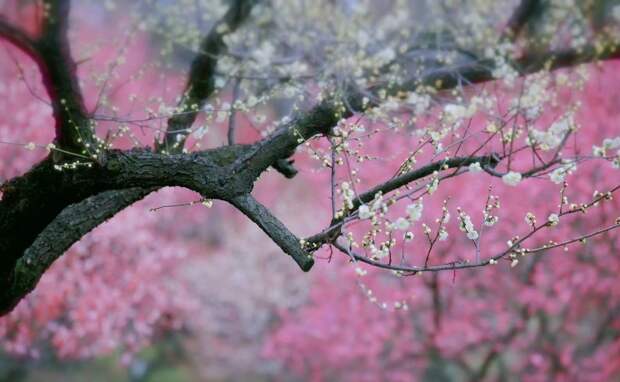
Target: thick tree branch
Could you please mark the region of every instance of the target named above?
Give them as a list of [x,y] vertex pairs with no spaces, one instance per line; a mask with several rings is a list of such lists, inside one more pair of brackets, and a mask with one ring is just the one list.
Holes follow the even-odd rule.
[[[234,190],[251,191],[251,181],[225,186],[227,177],[220,169],[241,147],[236,145],[226,150],[216,150],[184,156],[164,156],[146,151],[97,153],[100,164],[92,163],[93,167],[79,167],[75,170],[55,171],[53,159],[49,158],[33,168],[29,173],[2,186],[4,194],[0,209],[0,246],[3,254],[1,275],[4,294],[0,294],[0,310],[7,311],[34,287],[43,271],[72,244],[93,228],[151,192],[176,178],[190,188],[209,196],[234,194]],[[35,41],[9,24],[0,22],[0,33],[32,56],[39,66],[54,109],[58,144],[67,151],[82,148],[81,154],[93,154],[82,149],[90,145],[92,137],[82,97],[75,73],[75,64],[71,58],[67,36],[70,2],[65,0],[49,1],[49,15],[44,25],[42,38]],[[202,45],[203,53],[193,62],[186,94],[180,104],[186,109],[196,102],[202,103],[213,91],[213,71],[216,63],[212,48],[223,44],[222,26],[234,30],[247,16],[255,1],[236,0],[222,20],[218,22]],[[188,116],[174,117],[169,121],[169,130],[190,128],[197,114],[190,112]],[[28,263],[37,265],[36,269],[28,266],[24,256],[28,256]],[[23,226],[29,226],[30,230],[23,230]]]
[[[103,155],[101,164],[94,163],[90,166],[79,166],[74,169],[65,169],[58,171],[52,158],[48,158],[37,165],[26,174],[2,185],[2,199],[0,203],[0,290],[8,290],[11,284],[15,265],[24,252],[64,209],[94,195],[111,190],[121,190],[133,187],[148,188],[143,192],[148,193],[148,189],[174,185],[190,188],[208,197],[219,198],[231,198],[241,193],[251,191],[253,181],[247,173],[232,177],[227,167],[247,146],[236,145],[189,155],[180,154],[168,155],[155,153],[145,150],[135,150],[127,152],[111,151]],[[102,196],[100,202],[119,211],[134,201],[121,197],[116,202],[108,201]],[[93,224],[99,220],[95,215]]]
[[40,278],[51,265],[57,259],[76,242],[93,229],[113,216],[119,211],[141,199],[154,189],[131,188],[126,190],[114,191],[108,191],[88,198],[78,203],[65,208],[36,238],[32,244],[17,261],[15,266],[11,284],[1,290],[0,295],[0,315],[7,313],[27,294],[34,289]]
[[158,145],[158,150],[170,153],[175,152],[180,152],[183,148],[188,132],[208,97],[215,91],[215,71],[219,56],[227,48],[223,38],[228,34],[235,31],[247,18],[258,0],[233,0],[228,10],[221,20],[215,23],[211,30],[202,41],[200,47],[200,52],[192,62],[184,94],[177,108],[178,114],[169,119],[167,129],[162,143]]
[[230,200],[230,203],[247,216],[263,230],[285,253],[291,256],[303,271],[309,271],[314,263],[312,256],[303,249],[300,242],[300,239],[290,232],[286,226],[274,216],[271,213],[267,208],[257,201],[249,194],[243,194]]
[[56,124],[56,140],[58,145],[65,150],[90,156],[95,154],[96,146],[96,139],[91,125],[78,82],[77,73],[77,66],[72,57],[67,33],[69,26],[70,0],[49,0],[45,2],[47,10],[41,37],[36,42],[36,48],[39,59],[37,63],[42,74],[43,82],[51,100]]
[[336,125],[341,118],[352,115],[350,111],[343,111],[335,104],[329,101],[325,101],[310,110],[300,115],[295,119],[286,125],[279,129],[274,133],[253,145],[253,147],[238,158],[233,165],[233,171],[237,172],[247,168],[257,176],[271,166],[272,166],[280,160],[290,157],[298,146],[309,139],[318,134],[323,134],[328,135],[332,127]]
[[[92,130],[76,74],[76,65],[72,58],[67,34],[70,9],[70,0],[48,0],[44,2],[47,16],[42,24],[42,35],[35,40],[18,28],[12,25],[4,18],[0,16],[0,36],[5,38],[27,54],[35,61],[41,73],[43,84],[51,101],[55,122],[56,144],[65,151],[91,157],[97,153],[97,140]],[[56,152],[57,160],[62,159],[60,152]]]
[[[253,148],[236,160],[233,170],[238,171],[248,165],[257,175],[281,159],[289,158],[299,145],[318,134],[328,135],[340,119],[349,117],[355,112],[363,112],[378,105],[376,101],[363,102],[369,94],[375,94],[381,89],[368,89],[363,91],[352,86],[343,89],[340,99],[326,100],[300,115],[268,137],[255,144]],[[463,86],[495,80],[493,73],[495,63],[488,60],[479,60],[461,66],[438,68],[411,79],[405,83],[388,89],[388,94],[396,94],[402,91],[412,91],[421,86],[432,86],[439,90],[447,90],[459,86]],[[586,46],[582,48],[561,50],[544,53],[527,54],[513,61],[513,66],[522,76],[544,70],[553,70],[594,61],[620,58],[620,45],[609,45],[605,47]]]

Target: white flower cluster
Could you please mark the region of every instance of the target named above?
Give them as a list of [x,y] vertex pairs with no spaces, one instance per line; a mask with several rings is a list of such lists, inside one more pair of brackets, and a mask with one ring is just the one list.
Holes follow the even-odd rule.
[[[620,149],[620,136],[613,138],[607,138],[603,140],[602,146],[593,146],[593,155],[598,157],[602,157],[606,156],[608,151],[616,149]],[[616,153],[620,156],[620,150]]]
[[522,96],[515,99],[511,102],[511,106],[516,110],[520,109],[524,110],[526,119],[532,121],[538,118],[542,113],[544,104],[549,101],[551,95],[548,89],[550,77],[547,73],[539,73],[528,77],[526,80],[526,85]]
[[387,213],[387,205],[384,201],[383,197],[382,192],[377,192],[370,206],[366,204],[360,205],[358,209],[358,215],[360,219],[370,219],[375,217],[378,212],[383,213]]
[[459,227],[461,231],[465,232],[470,240],[474,240],[478,239],[479,235],[477,231],[476,231],[469,215],[466,214],[459,209],[459,220],[460,222]]
[[447,123],[452,124],[464,119],[472,117],[476,111],[476,105],[472,104],[468,107],[462,105],[456,104],[446,104],[444,107],[444,115]]
[[406,211],[409,216],[410,221],[417,221],[421,219],[423,210],[423,200],[421,197],[417,202],[410,204],[406,207]]
[[358,215],[360,219],[368,219],[372,217],[373,215],[368,205],[364,204],[362,204],[358,209]]
[[449,235],[445,227],[445,226],[450,220],[451,216],[445,205],[444,204],[442,216],[439,220],[438,218],[437,221],[440,225],[438,240],[443,241],[447,240],[447,239]]
[[431,195],[437,190],[439,183],[439,173],[436,171],[434,171],[432,176],[433,176],[431,181],[426,186],[428,194]]
[[521,181],[522,179],[522,175],[517,172],[511,171],[506,174],[502,176],[502,181],[506,184],[510,186],[514,186],[518,185]]
[[558,224],[559,222],[559,218],[558,214],[553,213],[549,215],[547,220],[549,225],[552,226],[554,226]]
[[499,216],[491,214],[494,209],[499,209],[500,207],[499,197],[497,196],[490,195],[483,211],[483,224],[490,227],[496,224],[499,220]]
[[495,68],[492,72],[492,76],[497,79],[503,79],[506,83],[510,85],[514,83],[515,79],[519,77],[519,73],[503,58],[497,58],[496,61]]
[[576,171],[577,167],[576,162],[572,161],[568,161],[561,166],[552,171],[549,175],[551,181],[556,184],[560,184],[564,181],[566,176]]
[[409,228],[410,224],[409,220],[403,217],[399,217],[393,224],[392,222],[391,228],[397,230],[405,231]]
[[482,168],[479,162],[474,162],[476,163],[473,163],[468,166],[468,170],[473,173],[477,173],[482,171]]
[[429,95],[416,93],[411,91],[407,98],[406,103],[414,106],[415,114],[421,114],[425,112],[430,106],[431,102],[431,98]]
[[531,212],[527,212],[525,219],[526,223],[533,228],[536,226],[536,216]]
[[352,209],[354,205],[353,206],[353,202],[355,195],[355,194],[351,186],[348,182],[343,182],[341,185],[341,191],[344,202],[347,209]]
[[[388,230],[394,230],[407,231],[411,225],[411,222],[414,222],[420,220],[422,216],[423,206],[422,197],[416,202],[408,205],[406,208],[407,217],[399,217],[393,222],[387,225]],[[364,210],[364,216],[373,216],[374,210],[367,207]],[[362,218],[362,215],[359,216]],[[375,205],[377,204],[375,201]]]
[[530,134],[526,141],[529,146],[538,145],[542,151],[556,148],[560,145],[566,134],[575,129],[574,120],[572,114],[568,114],[551,125],[547,131],[543,131],[533,128],[530,130]]
[[494,49],[488,46],[485,50],[485,56],[494,60],[495,62],[494,68],[492,72],[492,76],[497,79],[502,79],[509,85],[513,83],[515,79],[519,77],[519,73],[510,65],[506,58],[513,50],[513,45],[506,43],[498,46]]
[[379,249],[373,244],[372,243],[369,247],[371,254],[371,258],[375,260],[378,260],[387,257],[389,254],[389,250],[386,245],[381,245]]

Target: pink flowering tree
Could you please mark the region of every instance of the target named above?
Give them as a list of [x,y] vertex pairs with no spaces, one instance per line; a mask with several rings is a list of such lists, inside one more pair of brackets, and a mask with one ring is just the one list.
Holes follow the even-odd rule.
[[[518,372],[534,380],[554,378],[602,380],[618,376],[620,345],[618,337],[617,246],[620,137],[617,127],[620,43],[620,6],[609,0],[577,5],[561,1],[472,1],[466,6],[440,1],[388,2],[348,1],[208,0],[191,3],[95,1],[46,0],[2,3],[0,33],[6,54],[0,58],[1,92],[0,306],[0,333],[7,352],[36,356],[36,342],[49,340],[61,356],[91,356],[120,348],[134,352],[163,330],[180,328],[199,316],[210,333],[228,333],[232,320],[221,315],[222,305],[240,313],[255,309],[256,300],[283,312],[275,328],[270,315],[254,332],[269,337],[263,356],[283,363],[291,372],[318,380],[360,380],[464,377],[476,380]],[[215,262],[212,280],[224,279],[247,267],[246,278],[269,290],[287,289],[269,297],[250,289],[240,299],[224,293],[214,300],[182,263],[212,266],[194,258],[205,247],[246,254]],[[321,263],[311,280],[322,287],[307,291],[307,279],[294,284],[295,274],[279,274],[279,262],[246,259],[256,251],[286,253],[304,272]],[[269,238],[279,250],[253,244],[253,231],[235,228],[241,222],[238,210]],[[206,339],[197,345],[206,354],[222,344]],[[239,313],[238,325],[248,328],[253,321]],[[195,315],[206,295],[209,307]],[[204,224],[208,216],[218,217],[218,223]],[[235,239],[222,246],[221,235]]]

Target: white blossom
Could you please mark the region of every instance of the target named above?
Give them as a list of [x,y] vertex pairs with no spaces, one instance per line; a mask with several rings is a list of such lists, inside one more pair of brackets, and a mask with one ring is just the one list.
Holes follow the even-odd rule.
[[396,229],[404,231],[408,229],[410,225],[410,222],[406,219],[402,217],[400,217],[394,222],[393,227]]
[[438,240],[443,241],[447,240],[448,236],[448,232],[446,230],[442,229],[439,233],[439,235]]
[[423,202],[421,197],[417,202],[411,204],[406,207],[406,211],[409,216],[410,220],[415,221],[419,221],[422,216],[423,206]]
[[573,129],[574,121],[572,114],[568,114],[551,125],[547,131],[543,131],[533,128],[530,130],[530,134],[527,140],[528,144],[532,145],[536,144],[543,150],[548,150],[556,148],[561,144],[565,136]]
[[371,244],[370,249],[372,256],[378,259],[381,259],[389,255],[389,251],[385,248],[377,249],[373,244],[372,246]]
[[479,235],[477,231],[476,231],[472,222],[471,221],[471,217],[463,212],[459,212],[459,219],[460,223],[459,225],[459,229],[467,234],[467,236],[470,240],[474,240],[478,239]]
[[364,204],[363,204],[359,206],[358,210],[358,214],[360,219],[367,219],[371,217],[373,215],[372,214],[368,205]]
[[558,214],[554,213],[551,213],[548,217],[547,222],[548,220],[549,225],[554,226],[558,224],[559,222],[559,218]]
[[482,170],[482,168],[479,162],[474,162],[468,166],[469,171],[473,173],[481,172]]
[[568,162],[562,166],[557,168],[549,174],[550,180],[556,184],[560,184],[564,181],[565,177],[575,171],[577,167],[575,162]]
[[506,184],[510,186],[515,186],[519,184],[522,179],[522,175],[518,172],[510,171],[502,177],[502,181]]
[[428,185],[427,183],[427,190],[429,194],[430,195],[431,195],[437,190],[439,182],[439,178],[438,178],[437,174],[433,174],[435,175],[434,177]]
[[603,147],[594,145],[592,147],[593,156],[598,157],[603,157],[606,155],[605,150]]
[[413,92],[408,95],[406,102],[415,106],[415,113],[420,114],[426,111],[430,107],[431,101],[431,97],[425,94],[421,95],[417,93]]
[[348,209],[352,209],[353,207],[354,192],[351,186],[348,182],[343,182],[341,185],[341,189],[344,201],[345,204]]
[[444,106],[444,111],[446,115],[448,123],[452,123],[458,121],[462,119],[471,117],[474,114],[475,110],[474,108],[469,109],[462,105],[454,104],[448,104]]

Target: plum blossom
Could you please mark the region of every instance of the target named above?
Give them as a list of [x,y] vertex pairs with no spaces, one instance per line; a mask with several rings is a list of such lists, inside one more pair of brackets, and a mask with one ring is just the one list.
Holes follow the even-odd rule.
[[393,228],[403,231],[407,230],[409,228],[410,224],[409,220],[406,219],[402,217],[399,217],[393,224]]
[[372,213],[370,209],[367,204],[362,204],[358,209],[358,214],[360,219],[368,219],[372,217]]
[[418,221],[422,217],[423,207],[423,201],[421,197],[417,202],[410,204],[406,207],[406,211],[411,221]]
[[479,162],[474,162],[468,166],[468,170],[473,173],[477,173],[482,171],[482,168]]
[[517,172],[511,171],[506,174],[502,176],[502,181],[506,184],[510,186],[514,186],[518,185],[521,181],[522,179],[522,175]]
[[548,223],[550,226],[554,226],[558,224],[559,222],[559,215],[555,213],[551,213],[548,217],[547,219]]

